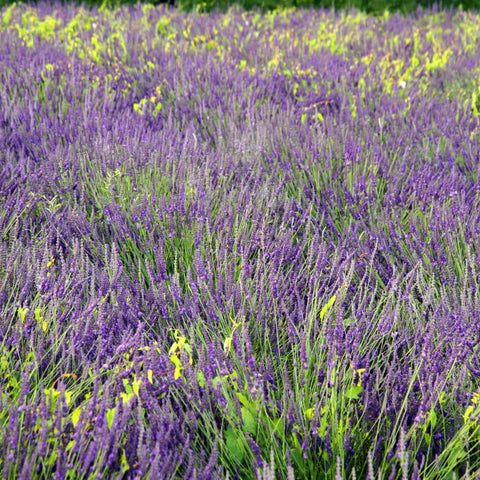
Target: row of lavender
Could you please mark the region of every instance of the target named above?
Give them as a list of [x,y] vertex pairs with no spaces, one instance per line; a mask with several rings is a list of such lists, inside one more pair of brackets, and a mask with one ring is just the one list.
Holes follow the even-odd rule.
[[8,479],[175,478],[373,478],[377,471],[389,478],[447,478],[480,472],[479,379],[480,290],[478,261],[480,225],[480,17],[472,13],[431,11],[409,17],[299,11],[197,15],[147,6],[97,11],[47,4],[33,7],[15,6],[0,11],[0,473]]

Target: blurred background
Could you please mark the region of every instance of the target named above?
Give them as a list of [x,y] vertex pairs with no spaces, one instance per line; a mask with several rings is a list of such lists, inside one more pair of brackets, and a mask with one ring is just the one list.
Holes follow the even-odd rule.
[[[131,0],[77,0],[73,1],[63,0],[61,4],[72,3],[92,7],[104,5],[110,7],[127,4],[150,3],[154,5],[167,4],[185,11],[195,10],[202,12],[208,12],[216,10],[226,10],[234,5],[247,10],[255,9],[265,11],[281,8],[334,8],[339,10],[348,9],[356,9],[371,14],[381,14],[386,11],[408,13],[425,8],[433,8],[439,10],[460,8],[464,10],[480,10],[480,0],[443,0],[439,2],[430,0],[151,0],[147,1]],[[0,8],[15,2],[11,0],[0,0]],[[39,3],[38,1],[20,2],[15,3]]]

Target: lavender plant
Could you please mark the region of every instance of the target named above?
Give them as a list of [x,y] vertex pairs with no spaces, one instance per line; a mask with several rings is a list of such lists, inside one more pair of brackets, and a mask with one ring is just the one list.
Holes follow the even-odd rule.
[[357,12],[290,10],[271,12],[186,13],[154,6],[91,9],[48,3],[0,9],[0,470],[5,479],[175,479],[474,478],[480,474],[479,239],[480,28],[478,14],[433,9],[406,16],[387,14],[377,18]]

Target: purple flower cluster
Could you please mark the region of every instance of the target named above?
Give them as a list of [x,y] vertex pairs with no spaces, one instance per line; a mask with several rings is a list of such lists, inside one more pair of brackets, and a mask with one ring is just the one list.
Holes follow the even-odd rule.
[[187,14],[149,5],[112,10],[43,4],[0,9],[0,472],[5,479],[126,478],[130,479],[303,478],[374,478],[374,472],[433,479],[438,471],[461,475],[479,465],[480,333],[480,98],[479,15],[431,10],[406,17],[300,10],[266,13]]

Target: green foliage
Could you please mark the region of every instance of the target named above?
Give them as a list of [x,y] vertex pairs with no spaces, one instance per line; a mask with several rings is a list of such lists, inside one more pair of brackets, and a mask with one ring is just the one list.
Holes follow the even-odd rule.
[[[419,7],[426,8],[431,7],[435,4],[443,8],[462,8],[468,10],[473,9],[480,10],[480,0],[443,0],[439,2],[431,0],[235,0],[151,0],[141,2],[156,5],[166,4],[187,11],[207,12],[218,10],[224,11],[235,5],[246,10],[259,9],[263,11],[296,8],[334,8],[338,10],[354,8],[369,13],[379,14],[387,10],[393,12],[397,11],[405,13],[414,11]],[[99,6],[105,8],[112,8],[124,5],[133,5],[138,2],[134,0],[74,0],[79,4],[89,7]],[[0,0],[0,8],[16,3],[11,0]]]
[[409,12],[415,11],[419,7],[427,8],[439,3],[441,7],[445,8],[462,6],[465,9],[478,9],[480,6],[479,0],[446,0],[439,2],[434,2],[430,0],[315,0],[239,0],[235,2],[231,0],[177,0],[179,1],[175,4],[185,11],[195,10],[200,11],[224,10],[234,5],[237,5],[247,10],[254,9],[260,9],[263,11],[279,9],[300,8],[334,8],[338,10],[355,8],[370,13],[380,13],[386,10],[392,11]]

